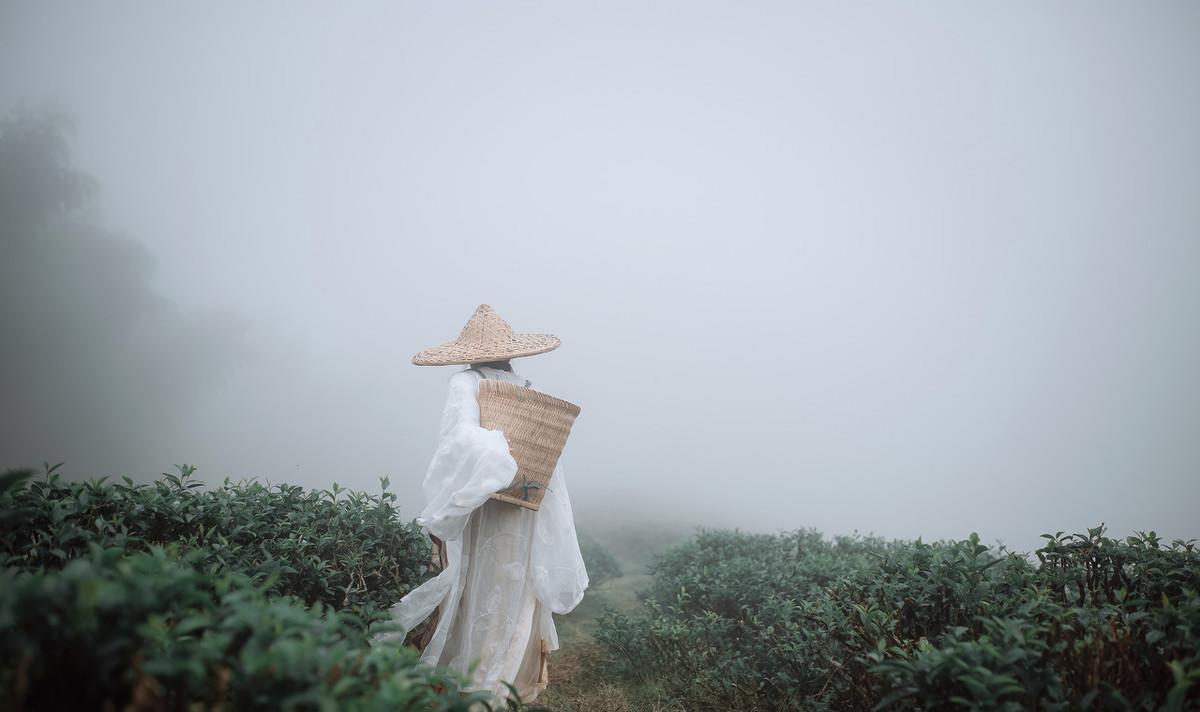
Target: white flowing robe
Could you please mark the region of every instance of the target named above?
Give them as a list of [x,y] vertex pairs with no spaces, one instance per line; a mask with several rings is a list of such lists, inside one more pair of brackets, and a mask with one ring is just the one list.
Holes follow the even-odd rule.
[[[428,664],[448,667],[467,674],[475,662],[468,689],[489,691],[500,697],[509,695],[504,683],[511,682],[525,701],[532,701],[546,685],[542,654],[560,647],[551,613],[566,614],[579,604],[589,583],[578,542],[565,478],[559,463],[537,511],[492,499],[488,496],[510,484],[518,468],[501,431],[481,428],[477,395],[480,375],[469,368],[452,375],[437,448],[422,484],[427,506],[416,519],[423,529],[443,540],[448,563],[439,574],[412,591],[391,608],[393,619],[404,631],[375,637],[374,642],[399,641],[438,607],[440,613],[436,628],[420,659]],[[488,377],[525,385],[527,381],[514,373],[485,367]]]

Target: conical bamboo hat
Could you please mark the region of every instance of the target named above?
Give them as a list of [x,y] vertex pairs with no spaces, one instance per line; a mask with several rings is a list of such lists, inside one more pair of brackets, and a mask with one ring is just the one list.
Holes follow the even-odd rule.
[[509,324],[493,311],[489,305],[481,304],[467,323],[457,339],[421,351],[412,358],[413,364],[426,366],[482,363],[538,354],[553,350],[560,345],[559,337],[547,334],[514,333]]

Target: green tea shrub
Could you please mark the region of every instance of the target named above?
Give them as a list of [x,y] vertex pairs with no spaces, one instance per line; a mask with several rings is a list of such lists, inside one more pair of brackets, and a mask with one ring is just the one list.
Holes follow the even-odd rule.
[[385,491],[377,496],[341,488],[335,483],[329,490],[309,490],[285,483],[270,487],[255,481],[223,484],[210,490],[190,478],[195,468],[183,465],[178,475],[168,474],[150,484],[134,484],[128,477],[116,484],[101,480],[66,482],[49,466],[45,477],[22,484],[21,472],[8,473],[9,486],[0,493],[0,508],[11,521],[0,532],[0,565],[31,570],[58,568],[87,551],[90,543],[133,551],[146,550],[150,545],[171,543],[205,552],[194,564],[206,573],[243,572],[258,580],[274,573],[275,581],[269,593],[294,595],[304,601],[352,611],[370,621],[429,576],[430,543],[414,522],[401,522],[394,494]]
[[1036,554],[1040,565],[1031,569],[1022,587],[976,619],[970,627],[956,627],[940,639],[914,649],[899,647],[873,653],[874,669],[888,681],[890,700],[917,709],[968,702],[980,709],[1194,709],[1200,702],[1200,554],[1191,542],[1177,541],[1166,547],[1152,531],[1117,540],[1104,536],[1103,526],[1081,534],[1043,534],[1047,542]]
[[694,539],[662,554],[651,568],[654,583],[644,594],[645,613],[631,616],[609,611],[601,617],[597,636],[610,650],[608,663],[615,671],[644,683],[660,685],[666,696],[680,699],[689,708],[718,709],[767,709],[812,708],[825,694],[838,647],[829,623],[841,614],[832,601],[819,595],[823,587],[861,567],[869,566],[892,545],[875,538],[846,537],[827,542],[814,530],[800,530],[776,536],[719,530],[701,530]]
[[392,494],[373,496],[340,490],[313,492],[287,485],[229,484],[207,492],[190,480],[191,467],[148,485],[65,482],[48,466],[45,478],[29,482],[29,471],[9,471],[0,478],[0,710],[101,709],[154,710],[493,710],[497,704],[485,694],[464,692],[460,676],[421,664],[414,648],[370,645],[370,623],[386,623],[386,609],[427,575],[428,545],[415,524],[400,522]]
[[826,540],[811,530],[772,535],[707,530],[661,557],[653,568],[654,582],[644,594],[643,610],[630,616],[607,611],[597,633],[613,670],[683,702],[689,709],[789,710],[798,709],[1183,709],[1196,704],[1200,665],[1200,558],[1191,543],[1162,544],[1152,533],[1113,541],[1099,527],[1084,535],[1050,535],[1035,564],[1024,557],[980,544],[977,535],[958,542],[893,542],[855,537]]
[[621,577],[623,573],[619,563],[611,552],[591,537],[579,536],[580,551],[588,574],[590,585],[597,587],[611,580]]
[[70,560],[61,570],[28,572],[11,568],[0,571],[0,708],[17,710],[125,709],[136,710],[214,709],[361,710],[492,710],[480,694],[460,694],[460,679],[418,663],[416,651],[409,648],[368,646],[361,621],[352,614],[331,610],[319,603],[308,606],[292,596],[269,596],[270,578],[258,585],[243,573],[210,574],[196,568],[205,552],[152,545],[145,552],[129,554],[117,547],[105,549],[93,542],[84,556]]

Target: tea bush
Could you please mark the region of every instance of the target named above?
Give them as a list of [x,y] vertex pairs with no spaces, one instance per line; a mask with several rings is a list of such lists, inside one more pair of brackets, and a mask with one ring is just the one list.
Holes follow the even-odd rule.
[[192,551],[179,555],[176,544],[133,554],[91,543],[88,555],[70,561],[62,570],[31,573],[9,569],[0,574],[0,705],[9,710],[127,709],[156,710],[229,707],[233,709],[464,710],[485,708],[482,695],[459,695],[459,680],[417,663],[417,652],[410,648],[368,646],[361,620],[317,603],[309,608],[293,597],[270,597],[244,573],[206,574],[196,567],[204,552]]
[[45,479],[28,482],[28,471],[0,475],[0,550],[5,566],[0,573],[0,708],[16,710],[101,709],[154,710],[212,709],[363,710],[492,710],[496,705],[482,694],[463,692],[460,677],[421,664],[413,648],[369,645],[368,626],[424,576],[429,549],[415,525],[399,521],[392,494],[373,496],[339,490],[310,492],[288,485],[229,484],[208,492],[189,481],[190,467],[149,485],[64,482],[48,467]]
[[195,565],[207,573],[244,572],[256,580],[277,573],[271,594],[292,594],[304,601],[349,610],[371,620],[427,577],[431,544],[414,522],[401,522],[393,493],[374,495],[342,489],[335,483],[329,490],[309,490],[282,483],[269,487],[256,481],[232,483],[228,479],[212,490],[191,479],[194,468],[183,465],[179,474],[167,474],[150,484],[134,484],[128,477],[117,483],[100,480],[66,482],[49,466],[45,476],[0,494],[0,506],[12,520],[0,533],[0,565],[31,570],[62,567],[66,562],[87,552],[89,542],[138,552],[154,544],[177,543],[181,548],[205,551]]
[[580,535],[579,540],[580,551],[588,574],[590,585],[598,587],[614,579],[621,577],[623,573],[619,563],[610,551],[593,538]]
[[1190,541],[1164,545],[1152,532],[1115,541],[1098,528],[1085,535],[1050,534],[1035,563],[1020,555],[982,545],[975,535],[958,542],[887,542],[874,538],[844,537],[827,540],[810,530],[771,535],[707,530],[661,557],[653,567],[654,583],[644,594],[643,611],[630,615],[607,611],[596,637],[604,643],[612,669],[694,709],[784,710],[805,709],[1194,709],[1200,702],[1200,556]]

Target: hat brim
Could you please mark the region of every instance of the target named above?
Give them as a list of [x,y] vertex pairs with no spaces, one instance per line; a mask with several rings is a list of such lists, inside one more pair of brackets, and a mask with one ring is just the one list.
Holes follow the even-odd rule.
[[420,366],[459,365],[504,360],[549,352],[559,347],[561,342],[558,337],[548,334],[517,333],[513,335],[509,343],[499,348],[483,349],[477,346],[464,344],[458,339],[441,344],[422,351],[413,356],[412,364]]

